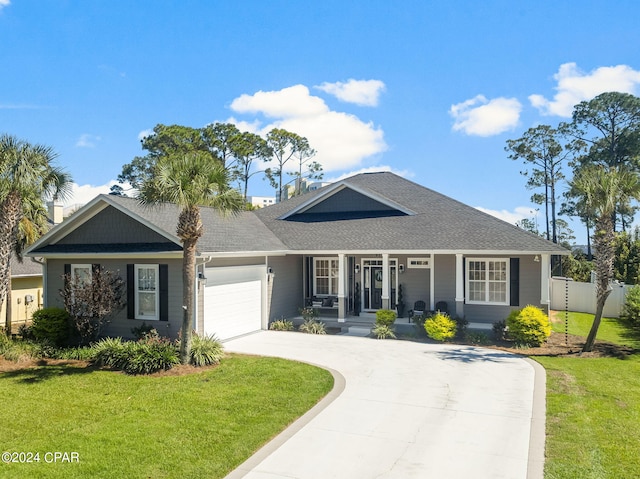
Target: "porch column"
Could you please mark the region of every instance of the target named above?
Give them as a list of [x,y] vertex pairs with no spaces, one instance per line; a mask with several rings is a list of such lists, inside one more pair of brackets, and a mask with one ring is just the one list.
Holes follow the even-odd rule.
[[382,255],[382,293],[381,297],[383,309],[390,309],[390,287],[389,254],[384,252]]
[[463,254],[458,253],[456,256],[456,265],[455,280],[456,284],[455,307],[455,311],[456,315],[460,318],[464,317],[464,280],[463,282],[464,274],[464,265]]
[[541,271],[541,303],[548,311],[550,304],[550,278],[551,274],[550,263],[550,254],[542,254],[540,259]]
[[429,266],[430,266],[429,270],[430,278],[430,303],[429,310],[434,311],[435,309],[435,254],[431,254],[431,260]]
[[341,252],[338,256],[338,322],[345,322],[346,312],[346,295],[345,288],[346,284],[345,277],[345,254]]

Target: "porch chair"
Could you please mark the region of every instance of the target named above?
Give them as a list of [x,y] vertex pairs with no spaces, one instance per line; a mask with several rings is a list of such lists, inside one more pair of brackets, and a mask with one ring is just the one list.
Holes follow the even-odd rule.
[[438,311],[440,312],[448,315],[448,303],[445,301],[440,301],[436,303],[435,307],[436,311]]
[[426,308],[426,304],[424,301],[420,300],[414,303],[413,309],[409,310],[408,314],[409,322],[412,322],[414,316],[422,316],[425,312]]

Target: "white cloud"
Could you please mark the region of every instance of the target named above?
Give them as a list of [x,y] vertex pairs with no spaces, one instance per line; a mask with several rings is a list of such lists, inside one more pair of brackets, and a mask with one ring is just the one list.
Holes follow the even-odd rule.
[[385,89],[385,84],[379,80],[360,80],[350,79],[346,82],[340,82],[330,83],[326,82],[314,87],[334,96],[342,101],[362,106],[377,106],[379,101],[379,96]]
[[502,97],[489,100],[482,95],[477,95],[476,97],[457,104],[452,105],[449,111],[450,115],[454,118],[453,131],[462,131],[468,135],[483,136],[483,137],[496,135],[512,129],[517,126],[522,107],[519,101],[514,98],[506,98]]
[[102,137],[98,136],[89,134],[82,134],[75,144],[76,147],[87,148],[92,148],[96,146],[96,142],[100,141]]
[[621,65],[606,67],[600,67],[588,73],[581,71],[575,63],[566,63],[561,65],[554,78],[558,82],[555,88],[557,92],[552,100],[548,100],[543,96],[538,94],[530,95],[529,99],[532,105],[544,115],[555,115],[563,117],[571,117],[574,105],[582,101],[589,100],[602,93],[612,91],[634,94],[638,92],[640,84],[640,72],[626,65]]
[[252,95],[244,94],[232,101],[231,109],[239,113],[261,113],[268,117],[275,118],[297,118],[307,116],[321,115],[329,111],[328,107],[321,98],[310,95],[309,90],[305,85],[296,85],[277,91],[259,91]]
[[253,95],[244,94],[231,102],[231,109],[238,113],[259,114],[274,120],[264,126],[258,120],[248,121],[231,119],[237,126],[248,128],[252,131],[264,135],[274,128],[282,128],[306,137],[311,146],[318,152],[314,160],[319,162],[326,172],[358,167],[364,159],[385,151],[387,147],[384,141],[382,129],[376,127],[370,122],[364,122],[354,115],[343,112],[331,111],[321,98],[311,95],[308,88],[302,84],[276,91],[258,92]]
[[65,208],[74,207],[78,207],[87,203],[94,199],[97,196],[101,194],[109,194],[111,186],[118,184],[117,180],[110,180],[107,184],[96,186],[87,184],[83,185],[79,185],[76,183],[72,183],[71,193],[70,193],[68,198],[64,200],[64,204]]
[[513,211],[503,210],[494,210],[476,206],[475,208],[483,212],[493,216],[514,225],[523,219],[535,217],[538,213],[530,207],[522,206],[516,207]]
[[10,5],[10,0],[0,0],[0,10],[5,7]]
[[141,141],[146,137],[151,135],[154,133],[153,129],[146,129],[139,132],[137,138]]

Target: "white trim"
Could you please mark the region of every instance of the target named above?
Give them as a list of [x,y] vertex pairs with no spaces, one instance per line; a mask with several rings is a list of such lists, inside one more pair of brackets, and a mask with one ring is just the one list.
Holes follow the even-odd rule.
[[407,268],[424,269],[428,269],[431,267],[432,259],[432,255],[427,256],[417,257],[407,257]]
[[278,218],[282,220],[286,219],[296,214],[304,213],[306,211],[321,203],[330,197],[347,188],[348,188],[384,205],[411,216],[415,215],[415,212],[391,200],[369,190],[363,189],[345,181],[341,181],[325,188],[322,193],[302,203],[295,208],[287,212]]
[[65,259],[69,258],[78,259],[123,259],[138,258],[161,259],[177,259],[182,258],[184,252],[180,251],[175,252],[154,253],[148,252],[142,253],[138,252],[124,253],[69,253],[56,253],[44,255],[40,253],[36,256],[48,259]]
[[[159,281],[159,264],[151,264],[143,263],[143,264],[134,264],[134,293],[135,299],[134,303],[135,305],[134,318],[140,320],[150,320],[154,321],[159,320],[160,316],[159,311],[159,298],[160,294]],[[139,288],[139,270],[144,268],[145,269],[153,269],[155,274],[154,282],[155,282],[153,291],[155,302],[154,308],[155,310],[155,315],[149,315],[139,314],[139,303],[140,305],[139,295],[141,291]],[[151,290],[143,290],[142,293],[150,294]]]
[[[510,258],[503,258],[469,257],[466,262],[466,273],[465,282],[467,294],[467,304],[488,305],[509,305],[510,301]],[[470,288],[469,284],[471,280],[469,270],[469,266],[471,262],[482,262],[486,264],[488,262],[505,262],[505,281],[498,281],[501,283],[505,283],[505,301],[490,301],[487,299],[489,294],[489,287],[485,291],[485,301],[471,300],[470,297]],[[488,269],[486,269],[487,277],[483,280],[487,286],[489,284],[488,273]]]

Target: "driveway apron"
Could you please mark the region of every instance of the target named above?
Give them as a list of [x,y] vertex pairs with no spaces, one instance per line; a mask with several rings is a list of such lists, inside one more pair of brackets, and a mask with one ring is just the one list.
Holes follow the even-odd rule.
[[523,358],[505,352],[466,346],[431,344],[407,341],[379,340],[357,337],[264,331],[226,342],[225,349],[230,352],[282,357],[319,365],[338,372],[338,383],[345,387],[334,392],[335,399],[324,402],[299,423],[294,425],[229,475],[229,478],[267,479],[272,478],[326,479],[331,478],[432,478],[436,479],[483,478],[527,479],[528,475],[529,447],[532,422],[535,372],[533,366]]

